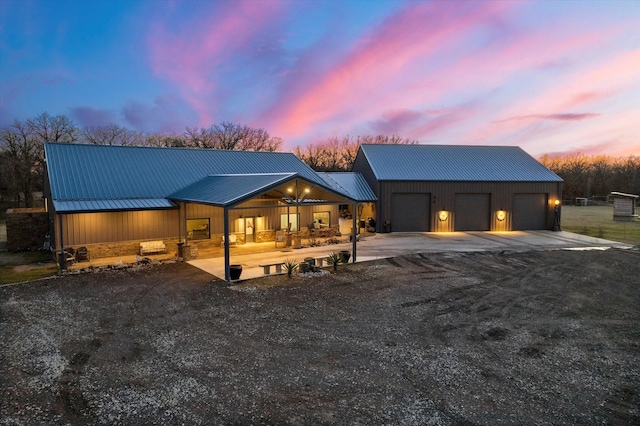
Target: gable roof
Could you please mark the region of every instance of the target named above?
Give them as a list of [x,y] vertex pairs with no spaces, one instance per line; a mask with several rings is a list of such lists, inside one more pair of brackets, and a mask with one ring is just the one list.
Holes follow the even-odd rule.
[[330,186],[340,192],[349,194],[352,199],[361,202],[370,202],[377,201],[377,198],[362,175],[360,173],[346,172],[318,172],[318,175]]
[[56,143],[45,143],[45,153],[50,189],[55,208],[58,212],[121,210],[129,209],[170,208],[175,205],[167,199],[170,195],[211,175],[242,174],[296,174],[310,182],[326,188],[327,184],[308,166],[291,153],[216,150],[184,148],[131,147]]
[[454,145],[407,145],[385,144],[362,144],[356,158],[364,156],[369,164],[377,180],[442,181],[510,181],[561,182],[562,179],[520,148],[512,146],[476,146]]
[[260,174],[238,175],[214,175],[206,177],[170,195],[169,198],[176,200],[202,203],[221,206],[229,205],[252,196],[281,183],[296,175],[292,173],[284,174]]

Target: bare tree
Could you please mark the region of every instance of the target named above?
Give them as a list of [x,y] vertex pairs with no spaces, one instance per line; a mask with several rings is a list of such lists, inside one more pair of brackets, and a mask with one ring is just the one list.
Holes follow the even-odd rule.
[[142,138],[139,133],[117,125],[113,123],[111,123],[105,126],[89,127],[84,128],[81,133],[81,140],[84,142],[99,145],[119,145],[123,146],[140,145],[142,142]]
[[0,129],[0,151],[4,156],[3,174],[8,174],[4,180],[11,197],[19,200],[21,195],[24,200],[25,207],[33,207],[33,192],[42,188],[44,167],[44,142],[64,142],[68,143],[75,142],[78,137],[78,130],[74,123],[67,117],[62,115],[52,116],[45,112],[35,117],[23,121],[15,120],[12,125],[4,129]]
[[5,166],[6,171],[10,177],[7,183],[10,194],[14,199],[20,200],[21,194],[25,202],[24,206],[28,208],[33,206],[33,193],[35,190],[35,181],[42,177],[42,170],[44,153],[43,148],[43,143],[38,138],[32,125],[28,122],[21,122],[16,120],[9,128],[0,130],[0,148],[8,160]]
[[269,151],[275,151],[281,148],[282,142],[281,138],[271,137],[264,129],[255,129],[245,125],[241,125],[229,122],[223,122],[207,128],[191,128],[187,127],[185,131],[185,138],[187,142],[187,146],[199,148],[206,148],[226,150]]
[[296,147],[293,151],[298,157],[316,171],[351,171],[360,145],[365,144],[414,144],[418,142],[402,138],[396,135],[392,136],[378,135],[377,136],[365,135],[353,137],[346,135],[341,139],[334,137],[329,138],[326,142],[314,145],[310,144],[306,148]]
[[65,142],[69,143],[77,141],[79,132],[73,121],[64,115],[52,116],[45,112],[33,118],[27,119],[27,123],[31,128],[35,136],[41,143],[48,142]]

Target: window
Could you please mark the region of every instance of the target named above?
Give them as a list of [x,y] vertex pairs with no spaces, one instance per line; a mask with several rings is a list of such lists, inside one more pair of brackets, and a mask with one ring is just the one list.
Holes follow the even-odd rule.
[[[294,232],[298,231],[299,215],[300,214],[298,214],[293,213],[288,215],[288,221],[287,218],[287,214],[281,214],[281,226],[280,226],[282,230],[287,230],[288,228],[290,232]],[[289,228],[288,227],[290,223],[291,227]]]
[[322,212],[314,212],[313,215],[313,228],[316,229],[326,228],[330,226],[330,212],[328,211],[324,211]]
[[196,240],[199,239],[210,239],[210,218],[204,219],[191,219],[187,220],[187,235],[188,239]]

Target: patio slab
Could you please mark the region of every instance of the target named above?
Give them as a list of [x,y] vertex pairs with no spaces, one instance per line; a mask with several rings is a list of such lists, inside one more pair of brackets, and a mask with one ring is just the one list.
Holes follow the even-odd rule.
[[[628,249],[634,247],[627,244],[566,232],[538,231],[515,231],[511,232],[464,232],[442,233],[403,233],[375,234],[367,237],[357,245],[357,262],[401,256],[406,254],[436,252],[507,251],[551,250],[562,249],[615,248]],[[335,245],[297,249],[276,249],[270,244],[261,249],[257,247],[233,248],[231,252],[230,263],[243,265],[241,280],[263,276],[263,269],[260,264],[277,262],[292,259],[302,261],[308,257],[323,257],[334,251],[347,250],[351,251],[352,243],[344,243]],[[187,263],[224,280],[224,256],[217,255],[212,257],[192,260]]]

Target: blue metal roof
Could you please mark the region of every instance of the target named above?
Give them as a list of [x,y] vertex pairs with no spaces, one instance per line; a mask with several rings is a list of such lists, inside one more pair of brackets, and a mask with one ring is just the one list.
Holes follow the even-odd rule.
[[349,194],[352,199],[362,202],[370,202],[377,201],[377,198],[362,175],[358,173],[348,172],[319,172],[318,175],[331,187],[340,192]]
[[87,212],[110,211],[139,210],[164,209],[169,209],[178,207],[174,203],[166,199],[113,199],[111,200],[73,200],[69,201],[61,200],[54,200],[54,207],[57,212]]
[[[291,153],[216,150],[181,148],[130,147],[57,143],[46,143],[45,147],[48,175],[54,206],[73,208],[82,206],[78,204],[60,204],[61,201],[101,201],[102,210],[122,210],[123,200],[162,199],[210,175],[294,173],[309,181],[322,186],[327,185],[312,169]],[[89,206],[93,212],[98,205]],[[68,209],[63,211],[89,211]]]
[[497,181],[560,182],[562,179],[520,148],[509,146],[474,146],[452,145],[418,145],[366,144],[361,146],[358,156],[364,155],[378,180],[443,181]]
[[297,175],[291,174],[262,174],[240,175],[215,175],[206,177],[197,182],[170,195],[169,198],[176,200],[182,201],[202,203],[219,206],[229,206],[261,193],[288,180]]

